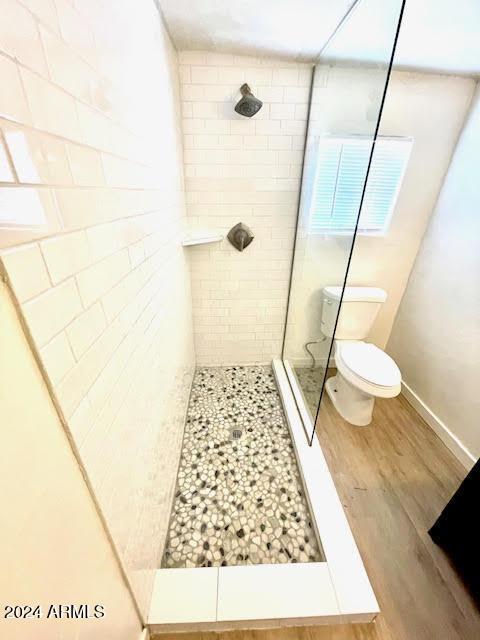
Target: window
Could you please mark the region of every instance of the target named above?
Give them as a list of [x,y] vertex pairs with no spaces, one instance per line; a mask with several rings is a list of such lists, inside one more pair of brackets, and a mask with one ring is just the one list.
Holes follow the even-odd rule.
[[[309,233],[346,233],[354,230],[357,218],[372,145],[372,140],[359,137],[340,138],[334,137],[322,137],[319,142],[314,181],[313,180],[309,220]],[[401,186],[413,141],[407,138],[377,138],[365,192],[358,230],[365,233],[380,233],[386,230]]]

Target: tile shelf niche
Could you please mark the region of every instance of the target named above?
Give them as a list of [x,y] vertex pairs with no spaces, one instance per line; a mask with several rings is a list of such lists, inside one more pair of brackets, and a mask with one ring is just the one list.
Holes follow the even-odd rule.
[[182,246],[190,246],[210,243],[219,242],[223,240],[224,236],[220,234],[214,232],[204,231],[189,231],[191,232],[186,232],[182,240]]

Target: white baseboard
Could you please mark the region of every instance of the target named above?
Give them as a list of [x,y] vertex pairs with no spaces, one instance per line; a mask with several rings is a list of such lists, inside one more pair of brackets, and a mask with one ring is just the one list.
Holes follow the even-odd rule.
[[419,397],[406,383],[402,381],[402,394],[405,398],[414,408],[467,470],[470,470],[476,462],[476,458],[454,434],[450,430],[447,426]]

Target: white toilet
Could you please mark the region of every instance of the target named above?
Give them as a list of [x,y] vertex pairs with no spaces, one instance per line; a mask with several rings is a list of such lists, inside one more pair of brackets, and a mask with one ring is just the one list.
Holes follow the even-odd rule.
[[336,329],[335,324],[343,287],[330,286],[323,289],[323,304],[321,326],[322,333],[329,338],[335,334],[334,352],[337,374],[327,380],[326,390],[336,409],[343,418],[353,425],[364,426],[371,422],[375,397],[389,398],[397,396],[401,389],[401,373],[393,359],[375,345],[364,341],[370,330],[387,295],[384,290],[372,287],[345,287],[341,308]]

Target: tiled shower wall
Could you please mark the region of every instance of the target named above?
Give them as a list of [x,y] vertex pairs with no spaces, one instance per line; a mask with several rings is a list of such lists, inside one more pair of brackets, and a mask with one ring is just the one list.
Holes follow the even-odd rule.
[[[180,51],[180,68],[188,219],[194,228],[216,231],[225,235],[232,226],[241,221],[250,227],[255,237],[253,243],[241,254],[227,242],[190,247],[196,352],[198,363],[206,364],[267,363],[281,351],[303,150],[311,73],[310,65],[230,55]],[[245,82],[249,84],[254,94],[264,102],[263,109],[252,119],[235,114],[234,107],[241,95],[238,88]]]
[[[180,241],[185,212],[179,110],[177,57],[152,2],[131,0],[44,0],[40,2],[2,0],[0,39],[0,246],[7,247],[2,259],[37,350],[97,498],[122,561],[144,613],[148,606],[153,571],[159,566],[175,482],[194,358],[191,319],[191,300],[188,269]],[[13,390],[24,395],[28,403],[28,389]]]

